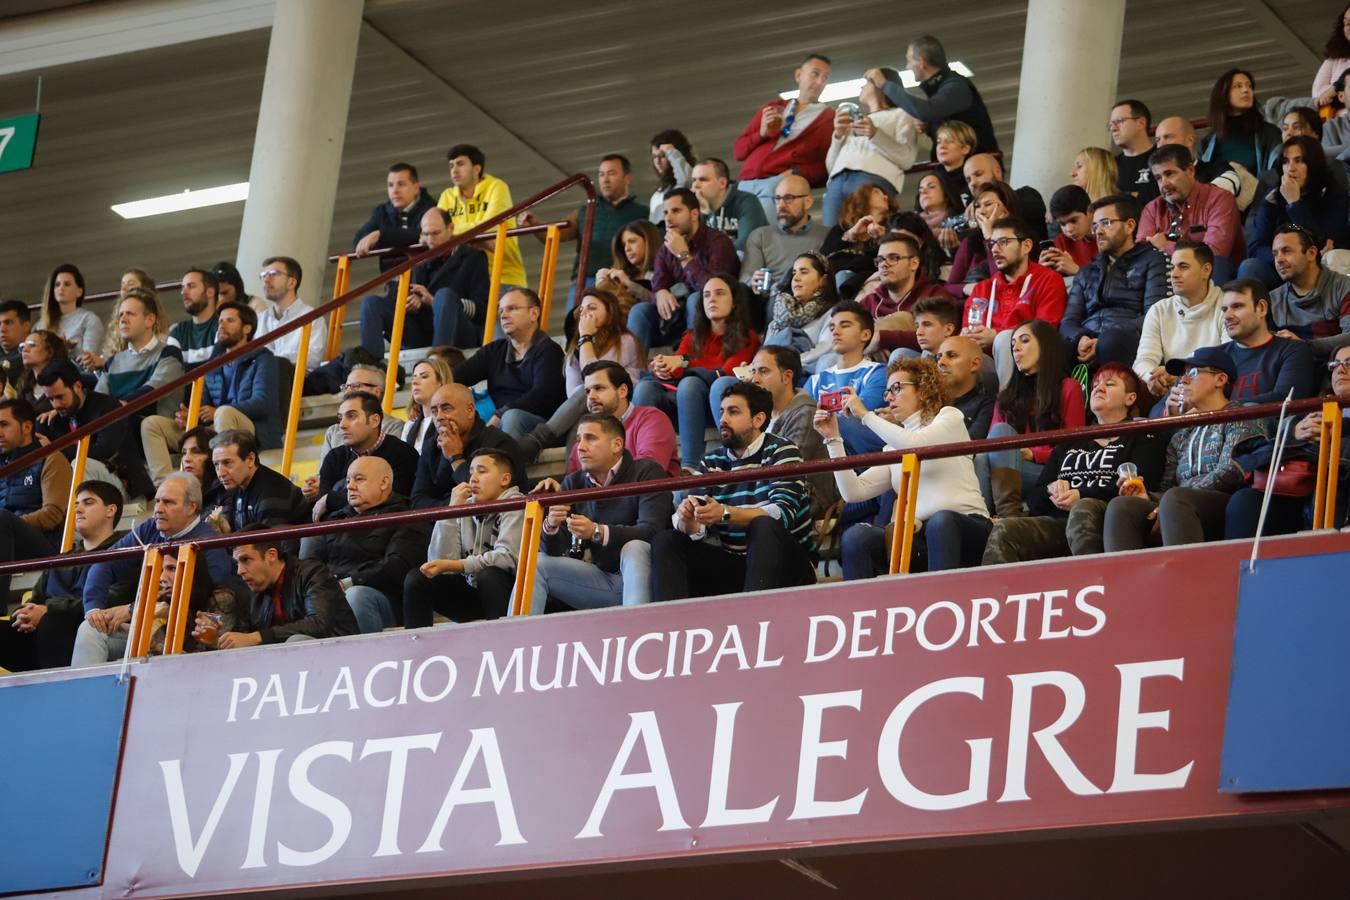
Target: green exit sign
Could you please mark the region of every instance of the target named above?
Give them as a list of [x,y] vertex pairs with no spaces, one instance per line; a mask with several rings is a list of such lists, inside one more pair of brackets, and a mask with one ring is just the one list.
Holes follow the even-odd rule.
[[0,173],[26,169],[32,166],[40,115],[35,113],[0,121]]

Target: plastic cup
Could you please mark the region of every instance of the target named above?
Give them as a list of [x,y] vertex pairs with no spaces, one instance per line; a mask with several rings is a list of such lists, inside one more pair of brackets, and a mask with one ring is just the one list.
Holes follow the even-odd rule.
[[202,612],[197,615],[196,639],[205,646],[215,647],[219,639],[220,630],[223,625],[223,615],[216,613]]

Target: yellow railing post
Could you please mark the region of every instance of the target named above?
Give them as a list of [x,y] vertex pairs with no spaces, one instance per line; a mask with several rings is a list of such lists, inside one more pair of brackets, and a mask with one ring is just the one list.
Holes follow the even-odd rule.
[[1323,404],[1319,448],[1319,456],[1313,515],[1313,529],[1335,528],[1335,508],[1338,484],[1340,447],[1343,422],[1341,409],[1335,401],[1329,401]]
[[541,312],[540,327],[543,331],[548,332],[551,302],[560,242],[559,226],[551,225],[547,228],[544,246],[543,260],[539,285],[539,292],[542,308]]
[[162,569],[163,562],[159,547],[147,547],[132,616],[128,639],[130,643],[132,657],[143,657],[148,655],[154,619],[154,609],[158,593],[158,584]]
[[893,517],[893,534],[890,552],[889,574],[894,574],[910,572],[915,528],[915,513],[919,480],[920,460],[913,454],[905,454],[901,464],[901,475]]
[[73,465],[72,476],[60,549],[61,554],[69,552],[73,546],[75,531],[75,509],[78,487],[83,481],[87,463],[91,439],[92,435],[87,435],[78,442],[76,454]]
[[190,430],[197,427],[200,422],[200,415],[204,392],[204,376],[194,380],[191,388],[187,414],[185,422],[185,430]]
[[291,475],[303,390],[303,385],[307,367],[307,358],[311,329],[311,325],[307,322],[301,330],[295,373],[291,391],[291,395],[284,441],[281,473],[289,479]]
[[[330,314],[324,362],[330,361],[334,359],[340,354],[342,337],[341,333],[344,321],[346,308],[345,304],[333,310]],[[349,256],[343,255],[338,259],[333,296],[335,298],[344,295],[349,289],[351,261]]]
[[516,570],[515,588],[512,595],[512,602],[509,614],[513,616],[530,615],[533,609],[533,593],[543,518],[542,508],[538,500],[531,500],[525,506],[521,541]]
[[179,548],[166,629],[164,656],[182,652],[191,597],[191,587],[195,570],[197,548],[195,544],[187,544]]
[[509,219],[499,224],[497,228],[490,273],[490,285],[484,330],[483,345],[484,347],[494,338],[497,314],[497,309],[502,280],[502,275]]
[[394,396],[397,384],[397,375],[406,314],[406,306],[410,287],[411,269],[403,273],[399,279],[390,339],[389,358],[383,400],[383,412],[385,417],[392,415],[394,404]]

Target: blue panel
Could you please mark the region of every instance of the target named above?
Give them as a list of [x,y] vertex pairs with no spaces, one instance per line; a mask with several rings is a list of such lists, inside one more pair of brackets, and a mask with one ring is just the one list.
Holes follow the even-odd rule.
[[1350,553],[1258,560],[1255,574],[1242,567],[1229,700],[1221,769],[1221,791],[1235,793],[1350,787],[1350,653],[1346,652],[1350,641]]
[[7,756],[11,765],[21,763],[29,777],[16,777],[13,768],[0,791],[0,818],[13,839],[37,838],[38,853],[8,853],[0,871],[0,893],[42,891],[100,883],[129,692],[126,684],[118,684],[116,676],[100,676],[0,688],[0,722],[5,722]]

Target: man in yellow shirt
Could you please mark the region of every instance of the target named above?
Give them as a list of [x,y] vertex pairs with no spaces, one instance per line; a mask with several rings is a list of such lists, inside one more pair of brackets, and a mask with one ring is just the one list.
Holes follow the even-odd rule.
[[[500,179],[484,173],[485,157],[481,150],[471,144],[457,144],[449,149],[447,156],[452,186],[443,190],[437,205],[451,216],[452,233],[457,236],[509,209],[513,203],[508,185]],[[502,273],[502,295],[511,287],[525,287],[527,283],[517,237],[509,237],[506,242]],[[483,245],[491,254],[492,242]],[[506,223],[513,228],[516,222],[512,219]]]

